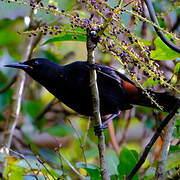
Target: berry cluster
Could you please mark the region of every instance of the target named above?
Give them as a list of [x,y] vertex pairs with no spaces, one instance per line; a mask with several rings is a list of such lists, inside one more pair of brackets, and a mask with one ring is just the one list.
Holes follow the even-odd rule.
[[31,37],[33,35],[34,36],[38,35],[36,34],[39,33],[39,32],[43,34],[44,35],[50,34],[51,35],[57,35],[62,32],[62,30],[60,26],[55,26],[57,25],[51,26],[45,25],[40,27],[39,27],[34,31],[29,31],[28,33],[29,35],[27,36]]

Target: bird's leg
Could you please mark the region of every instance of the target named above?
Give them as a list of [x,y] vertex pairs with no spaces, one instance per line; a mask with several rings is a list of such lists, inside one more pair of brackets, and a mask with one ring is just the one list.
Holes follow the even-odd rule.
[[113,114],[102,123],[102,128],[104,129],[108,127],[106,126],[105,126],[108,122],[114,119],[120,115],[120,112],[116,113],[118,114]]
[[103,130],[107,128],[107,126],[105,126],[108,122],[114,119],[120,115],[120,112],[116,114],[113,114],[103,122],[101,128],[99,125],[95,125],[94,128],[95,135],[100,136]]

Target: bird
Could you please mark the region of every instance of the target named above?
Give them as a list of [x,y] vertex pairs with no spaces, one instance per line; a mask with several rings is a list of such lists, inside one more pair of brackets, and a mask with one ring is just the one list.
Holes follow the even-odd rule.
[[[103,65],[95,63],[96,64],[90,64],[86,61],[76,61],[72,63],[65,65],[59,65],[45,58],[35,58],[26,61],[5,65],[5,67],[17,68],[23,70],[32,78],[43,86],[52,94],[58,99],[66,105],[75,111],[83,115],[88,116],[93,116],[93,107],[91,90],[90,83],[90,69],[95,68],[97,72],[97,82],[99,94],[100,104],[100,112],[101,116],[110,115],[118,115],[120,111],[131,109],[135,105],[139,105],[158,109],[157,104],[161,107],[163,111],[170,112],[175,104],[180,100],[166,92],[157,92],[150,90],[145,91],[139,87],[132,81],[113,67]],[[147,92],[157,103],[153,103],[151,99],[147,97]]]

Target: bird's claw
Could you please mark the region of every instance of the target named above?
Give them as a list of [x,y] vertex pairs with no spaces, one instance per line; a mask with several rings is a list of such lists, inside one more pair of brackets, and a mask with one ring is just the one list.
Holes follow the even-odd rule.
[[108,127],[104,125],[100,126],[101,125],[95,125],[94,127],[94,131],[96,136],[101,136],[103,130],[107,128]]

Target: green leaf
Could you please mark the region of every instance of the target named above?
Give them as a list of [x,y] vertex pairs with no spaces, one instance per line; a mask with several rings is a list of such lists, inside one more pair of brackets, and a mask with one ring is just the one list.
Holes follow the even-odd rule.
[[156,49],[152,51],[151,50],[151,54],[150,57],[156,60],[174,60],[179,57],[180,57],[180,54],[170,48],[158,37],[157,37],[154,42]]
[[42,51],[43,54],[46,58],[51,60],[56,63],[59,63],[59,59],[55,54],[48,50],[46,50]]
[[86,150],[85,153],[86,158],[94,158],[98,157],[98,150],[96,149],[88,149],[90,150]]
[[7,106],[7,105],[11,103],[13,91],[10,89],[8,90],[3,94],[0,94],[0,111],[2,112]]
[[153,78],[151,77],[147,79],[143,84],[144,88],[146,86],[155,85],[159,84],[160,81],[158,80],[153,80]]
[[112,180],[118,180],[118,175],[111,175],[110,178]]
[[165,170],[167,171],[173,168],[179,167],[180,165],[180,152],[173,152],[175,153],[170,153],[166,161],[165,166],[166,164]]
[[175,73],[180,73],[180,62],[179,62],[175,65],[174,72]]
[[180,126],[180,118],[177,118],[176,122],[176,126]]
[[76,33],[65,33],[67,34],[63,33],[61,35],[50,39],[43,43],[43,45],[50,43],[61,41],[81,41],[85,42],[86,40],[86,36],[84,35],[80,35]]
[[38,160],[34,159],[25,159],[27,160],[22,159],[20,160],[16,163],[16,166],[26,169],[32,168],[33,169],[37,169],[38,170],[44,168],[44,167]]
[[43,107],[43,105],[41,101],[37,100],[36,100],[34,101],[25,102],[24,107],[25,105],[25,109],[27,112],[33,119],[36,118],[39,113],[39,111],[40,113]]
[[81,162],[77,162],[79,163],[76,163],[76,167],[79,168],[85,169],[90,177],[91,180],[101,180],[100,170],[98,166],[88,163]]
[[62,177],[62,173],[63,175],[62,171],[56,169],[52,169],[48,168],[50,169],[44,168],[40,170],[42,171],[42,172],[48,175],[50,175],[58,179],[58,178]]
[[59,0],[57,1],[59,5],[59,8],[62,10],[68,10],[69,11],[73,9],[76,4],[76,1],[74,0],[67,0],[69,1],[63,0]]
[[[132,169],[136,164],[138,160],[138,153],[134,150],[130,150],[125,147],[124,146],[120,154],[119,159],[118,171],[119,175],[119,179],[122,180],[123,180],[123,178],[129,174]],[[138,180],[138,175],[136,174],[133,178],[132,180]]]
[[18,179],[19,180],[23,180],[24,178],[25,169],[14,165],[9,165],[11,166],[7,166],[5,170],[5,177],[8,176],[8,180],[13,180]]
[[59,167],[61,163],[60,158],[59,160],[59,155],[53,150],[48,149],[40,148],[38,153],[42,159],[46,162],[50,162],[49,163],[54,165],[54,167],[58,167],[57,166]]
[[143,180],[150,180],[154,179],[155,174],[156,170],[156,168],[152,167],[148,168],[148,169],[145,174],[143,178]]
[[54,126],[46,128],[43,129],[43,132],[46,132],[54,136],[65,136],[73,133],[74,132],[72,127],[65,125],[58,125]]
[[107,162],[109,162],[107,164],[109,173],[111,174],[109,175],[113,175],[118,174],[118,170],[117,169],[119,162],[118,156],[117,156],[115,152],[111,150],[107,150],[105,155],[106,161]]
[[176,145],[171,145],[169,151],[170,153],[173,152],[179,151],[180,153],[180,146]]
[[5,118],[1,113],[0,116],[0,122],[5,120]]
[[144,45],[149,46],[153,43],[152,42],[151,40],[140,39],[139,42],[142,42]]
[[18,43],[19,41],[20,35],[16,32],[12,31],[12,32],[7,29],[4,29],[4,31],[0,31],[0,38],[1,36],[0,41],[0,46],[6,46]]

